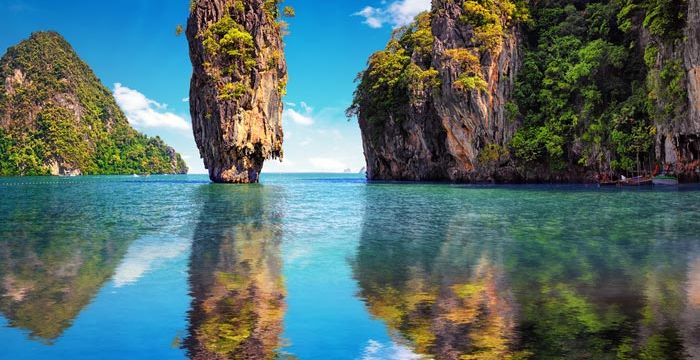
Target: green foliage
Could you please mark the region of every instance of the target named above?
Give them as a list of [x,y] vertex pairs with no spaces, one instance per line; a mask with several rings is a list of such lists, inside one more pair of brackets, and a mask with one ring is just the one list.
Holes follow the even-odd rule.
[[50,173],[44,163],[44,145],[42,141],[32,136],[26,135],[19,135],[15,138],[0,128],[0,176],[34,176],[47,175]]
[[263,5],[265,11],[271,19],[277,19],[279,16],[279,0],[265,0]]
[[241,98],[247,91],[247,86],[241,83],[225,83],[219,90],[218,99],[222,101],[233,100],[237,100]]
[[519,109],[517,104],[512,101],[510,101],[505,104],[504,108],[505,112],[506,120],[511,123],[515,122],[520,115]]
[[687,6],[687,0],[646,0],[642,2],[645,13],[643,24],[654,35],[671,38],[678,38],[682,37],[682,32],[685,22]]
[[115,102],[110,91],[104,87],[85,63],[81,61],[67,42],[58,33],[33,33],[31,38],[10,49],[0,62],[0,78],[12,77],[17,69],[27,78],[20,84],[15,84],[13,93],[0,98],[0,115],[11,120],[0,132],[0,175],[46,175],[50,173],[49,165],[54,162],[79,170],[84,174],[174,173],[188,170],[181,158],[158,138],[149,138],[132,129]]
[[650,68],[647,78],[647,86],[649,90],[648,97],[650,103],[650,107],[655,109],[654,114],[661,122],[670,122],[678,118],[682,117],[686,105],[687,93],[686,94],[685,79],[686,73],[681,59],[677,60],[665,60],[659,69],[655,67]]
[[431,25],[431,15],[427,11],[417,15],[412,24],[404,30],[404,33],[399,40],[402,46],[410,52],[415,53],[425,61],[431,55],[434,42]]
[[[373,106],[367,109],[367,114],[385,115],[392,110],[398,110],[400,106],[408,101],[408,95],[405,80],[406,69],[410,63],[410,56],[407,52],[396,40],[392,40],[387,47],[387,50],[378,52],[370,57],[368,70],[362,75],[362,81],[358,89],[358,94],[364,97],[358,100],[365,100]],[[381,120],[374,116],[369,116],[369,118],[378,121]]]
[[[372,124],[379,125],[389,118],[400,121],[404,118],[410,91],[423,91],[439,88],[440,82],[437,70],[430,67],[430,54],[432,53],[433,39],[431,28],[430,14],[426,12],[418,15],[412,24],[396,31],[385,50],[377,52],[370,57],[367,70],[358,76],[360,83],[355,93],[353,104],[347,111],[349,117],[358,114],[361,108],[365,118]],[[417,63],[412,62],[412,54],[422,60]]]
[[460,76],[454,81],[453,86],[457,89],[465,92],[475,90],[486,90],[488,84],[485,82],[481,68],[481,64],[479,60],[478,54],[475,54],[476,50],[464,48],[446,50],[445,53],[460,69]]
[[296,15],[295,9],[293,7],[289,6],[285,6],[283,10],[283,15],[286,17],[295,17]]
[[510,154],[507,148],[502,146],[498,144],[488,144],[481,149],[477,158],[479,164],[483,167],[488,168],[492,176],[493,176],[497,168],[503,160],[508,158]]
[[203,45],[210,56],[217,56],[221,55],[230,57],[250,69],[256,66],[257,62],[254,57],[254,51],[255,47],[252,35],[240,24],[237,23],[231,16],[227,14],[218,21],[212,24],[203,34]]
[[175,34],[176,36],[180,36],[184,33],[184,29],[182,25],[180,24],[178,24],[175,29]]
[[684,101],[681,71],[677,63],[668,63],[659,71],[654,71],[659,55],[658,47],[652,44],[641,53],[629,44],[635,41],[631,32],[635,27],[635,17],[642,11],[647,12],[661,3],[654,0],[608,1],[589,3],[581,9],[564,2],[555,1],[533,7],[534,26],[531,30],[536,41],[527,49],[515,91],[516,104],[524,125],[516,134],[510,144],[516,157],[525,165],[544,165],[554,170],[577,166],[603,171],[607,170],[634,171],[640,163],[648,163],[655,138],[655,121],[660,117],[653,109],[661,96],[672,114],[680,105],[669,100],[675,98]]
[[461,20],[473,27],[474,35],[474,42],[483,49],[494,51],[500,48],[504,34],[504,28],[511,26],[515,23],[528,21],[529,17],[529,13],[524,2],[515,2],[507,0],[469,0],[464,2],[463,6],[463,13]]
[[644,54],[644,61],[647,67],[652,68],[655,66],[657,60],[658,54],[658,49],[655,45],[650,45],[646,47]]
[[49,103],[42,110],[38,117],[37,121],[39,137],[45,142],[44,157],[48,159],[55,159],[60,163],[72,164],[73,168],[91,170],[95,168],[89,156],[92,151],[87,140],[82,136],[79,124],[74,120],[75,115],[66,109]]
[[653,35],[666,40],[680,40],[683,36],[683,29],[685,25],[687,13],[687,0],[626,0],[621,1],[622,7],[618,13],[617,18],[619,29],[625,32],[632,31],[635,25],[634,18],[638,16],[642,16],[642,21],[641,26],[645,27]]

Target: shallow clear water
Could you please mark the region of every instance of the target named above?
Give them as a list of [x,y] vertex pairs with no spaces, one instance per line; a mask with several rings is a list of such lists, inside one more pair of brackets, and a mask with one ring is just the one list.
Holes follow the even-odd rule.
[[668,190],[623,190],[576,186],[530,186],[496,187],[425,184],[368,184],[356,175],[271,175],[263,176],[262,185],[232,186],[210,184],[203,176],[47,178],[0,178],[0,359],[139,359],[218,358],[379,359],[627,358],[700,358],[700,191],[694,186]]

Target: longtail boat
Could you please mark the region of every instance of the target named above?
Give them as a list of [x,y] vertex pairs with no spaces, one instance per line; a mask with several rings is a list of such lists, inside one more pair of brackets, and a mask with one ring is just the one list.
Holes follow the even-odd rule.
[[619,184],[622,186],[649,186],[653,185],[653,180],[651,177],[637,176],[638,177],[629,178],[625,178],[621,180],[620,180]]
[[675,186],[679,184],[678,179],[674,176],[662,174],[663,175],[655,176],[652,181],[654,185],[667,186]]

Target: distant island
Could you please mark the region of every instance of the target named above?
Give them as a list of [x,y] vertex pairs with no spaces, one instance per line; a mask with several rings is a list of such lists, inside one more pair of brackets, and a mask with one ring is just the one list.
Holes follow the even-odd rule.
[[623,1],[575,2],[564,1],[530,2],[510,0],[488,1],[464,1],[434,0],[431,11],[420,14],[411,25],[395,31],[385,49],[372,55],[361,77],[348,115],[359,117],[369,180],[390,180],[474,182],[590,182],[606,178],[668,172],[687,182],[700,180],[700,5],[698,1]]
[[62,36],[55,32],[36,32],[28,39],[9,49],[0,61],[0,167],[0,176],[47,175],[104,175],[127,174],[186,174],[188,169],[181,156],[158,137],[152,138],[142,134],[133,129],[116,103],[111,92],[101,83],[87,64],[83,62]]

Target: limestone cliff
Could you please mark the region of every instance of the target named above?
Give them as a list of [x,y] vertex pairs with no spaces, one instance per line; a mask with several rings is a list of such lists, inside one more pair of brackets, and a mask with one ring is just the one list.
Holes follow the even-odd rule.
[[684,50],[684,66],[687,73],[686,77],[687,81],[688,105],[687,121],[683,121],[679,127],[674,131],[675,139],[675,157],[678,161],[677,168],[686,180],[700,181],[700,2],[696,1],[688,1],[687,24],[685,29]]
[[282,100],[286,87],[287,73],[281,38],[285,23],[278,22],[279,13],[277,0],[194,0],[192,6],[187,28],[193,72],[190,93],[190,104],[195,139],[212,182],[245,183],[257,182],[265,159],[281,158],[283,135],[281,119],[283,105]]
[[[696,1],[689,1],[683,12],[685,22],[679,21],[682,25],[677,38],[672,41],[656,36],[645,31],[640,40],[647,48],[659,47],[659,51],[649,71],[650,87],[662,87],[662,91],[656,91],[668,96],[651,96],[658,110],[671,109],[671,111],[659,111],[656,123],[657,133],[655,146],[657,159],[684,181],[700,181],[700,4]],[[678,85],[678,92],[666,90],[673,87],[675,81]],[[673,76],[666,76],[671,79],[664,79],[664,73],[672,72]]]
[[358,115],[370,180],[412,180],[532,182],[585,182],[651,173],[653,169],[675,173],[683,181],[700,181],[700,4],[696,1],[641,0],[637,1],[587,0],[576,2],[554,0],[546,2],[499,0],[433,0],[431,11],[418,16],[413,24],[395,32],[385,50],[373,54],[362,74],[349,115]]
[[0,176],[17,175],[52,175],[160,173],[174,174],[187,172],[187,167],[182,158],[159,138],[151,138],[139,133],[131,127],[109,90],[103,85],[89,67],[79,57],[65,39],[55,32],[36,32],[28,39],[10,48],[0,61]]
[[696,1],[689,1],[688,10],[685,43],[685,66],[688,71],[688,81],[689,109],[689,120],[693,123],[694,133],[700,133],[700,2]]
[[362,74],[353,105],[349,110],[350,115],[357,115],[362,131],[368,178],[374,180],[433,180],[472,181],[485,179],[487,175],[479,170],[479,155],[486,148],[507,142],[513,134],[516,124],[508,120],[504,105],[510,97],[520,62],[517,7],[484,9],[490,12],[488,19],[478,19],[482,26],[477,26],[469,19],[470,13],[460,2],[436,0],[430,13],[421,14],[411,26],[397,31],[385,50],[377,53],[370,59],[368,69]]

